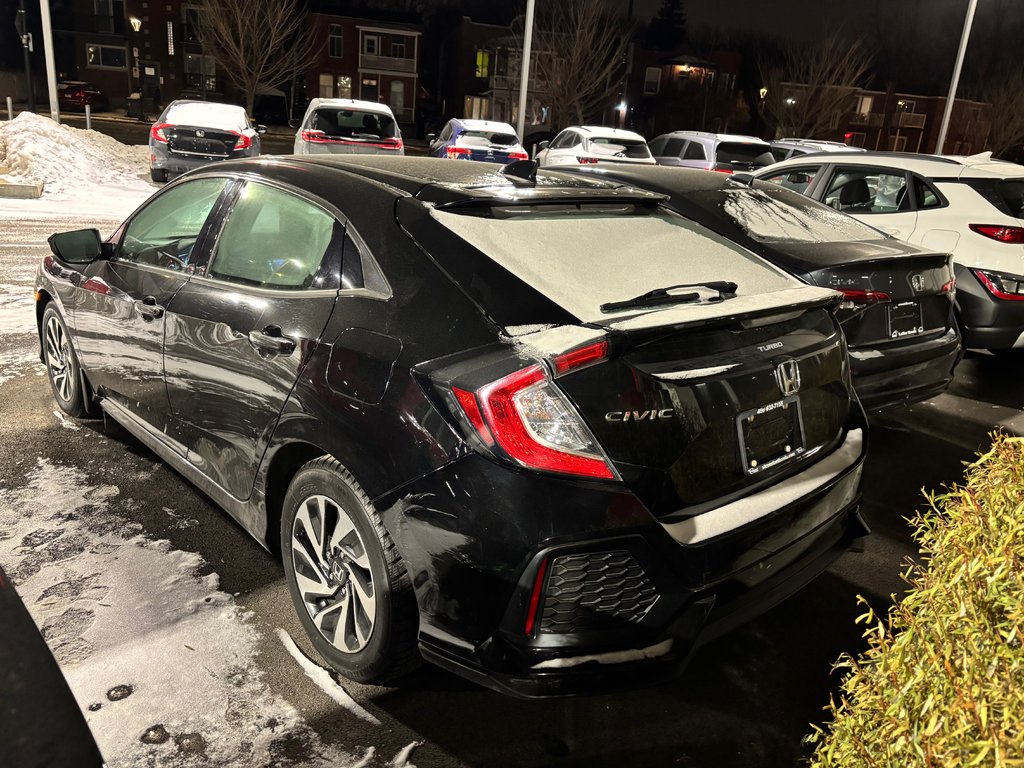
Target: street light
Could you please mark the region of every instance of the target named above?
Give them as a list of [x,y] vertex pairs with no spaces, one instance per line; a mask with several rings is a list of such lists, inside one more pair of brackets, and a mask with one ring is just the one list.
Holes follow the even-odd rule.
[[525,116],[527,101],[531,50],[533,30],[535,0],[527,0],[524,42],[521,61],[520,93],[517,124],[519,140],[524,141]]
[[960,43],[941,124],[935,152],[940,155],[943,151],[962,67],[977,5],[977,0],[970,0]]

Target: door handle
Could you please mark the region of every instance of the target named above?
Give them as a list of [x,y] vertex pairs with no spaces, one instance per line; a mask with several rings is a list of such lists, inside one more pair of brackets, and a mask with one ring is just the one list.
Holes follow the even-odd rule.
[[284,355],[290,355],[294,350],[296,346],[294,339],[283,335],[280,327],[271,324],[260,331],[251,331],[248,335],[249,343],[256,349],[261,352]]
[[152,296],[147,296],[142,299],[134,302],[135,310],[147,320],[161,318],[164,312],[164,307],[158,304],[156,298]]

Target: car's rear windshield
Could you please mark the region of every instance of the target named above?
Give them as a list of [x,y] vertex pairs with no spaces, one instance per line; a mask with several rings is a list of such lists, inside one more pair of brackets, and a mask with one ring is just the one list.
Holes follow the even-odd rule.
[[518,139],[514,134],[475,129],[468,129],[459,134],[459,139],[469,139],[469,143],[476,140],[482,143],[486,142],[497,145],[508,146],[518,143]]
[[505,219],[434,210],[431,215],[454,234],[583,322],[605,320],[616,315],[600,311],[601,304],[629,299],[654,289],[710,281],[732,281],[738,284],[738,294],[764,294],[797,286],[796,280],[746,250],[690,220],[662,209],[621,205],[622,214],[612,213],[608,207],[598,208],[596,213],[572,212],[565,208],[557,214],[534,212]]
[[174,125],[194,126],[227,130],[232,131],[240,131],[248,128],[248,122],[244,110],[226,105],[196,104],[180,104],[171,107],[164,118],[164,122]]
[[721,164],[738,165],[743,165],[751,167],[761,167],[773,164],[775,160],[768,145],[759,143],[723,142],[716,147],[716,162]]
[[766,243],[802,242],[807,243],[826,243],[882,239],[884,235],[867,224],[797,193],[766,182],[755,182],[755,188],[730,184],[719,189],[699,190],[683,195],[684,199],[716,217],[724,216],[754,241]]
[[589,141],[591,151],[595,154],[606,154],[634,159],[650,158],[651,155],[646,141],[607,137],[591,137]]
[[319,130],[330,136],[357,139],[376,139],[397,138],[399,134],[397,126],[393,118],[385,114],[349,108],[327,107],[319,107],[313,114],[309,127],[314,130]]

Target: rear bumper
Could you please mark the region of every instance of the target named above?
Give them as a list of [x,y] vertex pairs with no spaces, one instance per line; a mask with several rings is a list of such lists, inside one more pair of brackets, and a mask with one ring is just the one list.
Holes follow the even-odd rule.
[[870,412],[906,405],[928,399],[946,390],[952,381],[955,367],[962,356],[961,340],[954,327],[941,337],[914,343],[897,343],[868,348],[853,348],[849,350],[853,383],[864,408]]
[[989,293],[969,268],[956,264],[957,302],[964,348],[1003,350],[1024,347],[1024,301],[998,299]]
[[205,167],[211,164],[227,160],[238,159],[257,156],[258,152],[255,147],[245,150],[234,152],[228,157],[216,157],[181,155],[170,152],[162,145],[154,146],[151,142],[150,146],[151,160],[150,165],[152,170],[163,170],[173,173],[183,173],[198,168]]
[[[859,513],[864,431],[853,429],[831,453],[793,477],[746,498],[703,514],[719,517],[717,524],[688,539],[685,521],[660,523],[624,496],[595,501],[599,524],[574,536],[556,530],[536,544],[525,554],[527,563],[510,573],[502,566],[503,552],[497,557],[460,527],[441,536],[461,554],[446,564],[443,557],[431,556],[429,568],[415,553],[407,554],[409,540],[401,531],[416,514],[404,509],[405,524],[391,515],[384,516],[408,564],[421,608],[420,650],[426,659],[492,689],[527,698],[604,692],[659,683],[682,671],[693,650],[776,604],[813,579],[855,539],[868,533]],[[579,511],[555,498],[522,500],[519,530],[534,528],[536,512],[543,508],[570,523]],[[523,622],[538,588],[534,628],[527,632]],[[479,620],[497,607],[493,623]],[[446,493],[431,494],[433,507]],[[513,535],[502,543],[514,546]]]

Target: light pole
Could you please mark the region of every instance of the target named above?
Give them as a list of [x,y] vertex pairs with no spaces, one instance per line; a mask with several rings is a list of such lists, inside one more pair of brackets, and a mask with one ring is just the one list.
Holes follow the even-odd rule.
[[535,0],[527,0],[527,6],[525,24],[524,44],[521,62],[520,89],[517,125],[519,140],[524,141],[525,116],[528,93],[529,74],[533,29]]
[[55,63],[52,29],[50,15],[49,0],[40,0],[41,17],[44,46],[45,61],[51,117],[55,122],[60,123],[59,109],[57,98]]
[[940,155],[944,148],[953,106],[955,99],[962,67],[977,5],[977,0],[970,0],[959,47],[949,91],[941,124],[935,152]]

